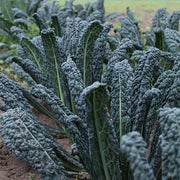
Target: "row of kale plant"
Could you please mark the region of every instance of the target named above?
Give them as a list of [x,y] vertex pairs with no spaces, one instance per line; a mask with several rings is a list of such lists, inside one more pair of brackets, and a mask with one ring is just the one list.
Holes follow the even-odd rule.
[[[2,141],[16,156],[30,163],[38,172],[42,180],[50,180],[69,179],[72,175],[76,175],[80,172],[88,172],[93,180],[150,179],[179,179],[180,175],[180,77],[180,34],[178,30],[179,26],[180,10],[174,11],[170,16],[165,8],[159,9],[152,20],[151,30],[142,34],[131,10],[127,7],[127,17],[120,16],[121,27],[114,29],[115,35],[108,34],[113,25],[105,22],[104,0],[99,0],[94,3],[87,3],[85,7],[80,4],[74,6],[73,1],[67,1],[64,7],[59,8],[55,14],[51,11],[48,18],[40,11],[34,14],[33,17],[39,29],[39,35],[30,39],[24,31],[18,27],[12,26],[11,33],[18,38],[21,47],[17,50],[19,57],[9,57],[5,62],[12,63],[12,67],[29,85],[31,89],[26,89],[16,82],[9,79],[4,74],[0,73],[0,96],[4,103],[0,103],[0,109],[6,112],[0,116]],[[29,105],[34,106],[38,111],[42,112],[55,121],[57,125],[57,129],[42,124],[33,113]],[[49,133],[65,134],[73,143],[71,153],[67,152]],[[41,99],[46,106],[41,105],[37,99]],[[115,17],[117,13],[110,14]]]

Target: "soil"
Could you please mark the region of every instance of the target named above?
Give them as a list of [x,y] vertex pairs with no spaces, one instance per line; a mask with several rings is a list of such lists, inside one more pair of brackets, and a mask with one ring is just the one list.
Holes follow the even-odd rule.
[[[144,10],[143,17],[140,18],[143,20],[138,20],[138,25],[140,29],[144,31],[146,30],[150,30],[151,24],[152,24],[152,20],[154,16],[155,12],[154,10]],[[118,16],[117,18],[116,18],[112,20],[106,21],[109,22],[110,22],[114,24],[116,23],[120,23],[119,18]],[[127,16],[126,13],[121,13],[121,16]],[[136,13],[134,13],[134,17],[136,18]],[[113,32],[113,28],[110,32],[112,34]]]
[[[30,164],[24,161],[19,159],[13,154],[1,143],[2,138],[0,135],[0,180],[40,180],[39,176],[37,171],[30,166]],[[153,16],[151,10],[147,10],[144,14],[143,21],[139,22],[139,24],[140,28],[144,30],[151,25],[151,21]],[[46,116],[40,113],[33,109],[34,112],[38,118],[38,120],[49,125],[53,127],[55,126],[54,122]],[[61,139],[62,138],[56,138],[57,141],[68,151],[70,151],[71,144],[69,140],[70,139],[65,138]],[[117,22],[118,22],[118,19],[111,21],[112,23]],[[0,115],[1,114],[4,112],[0,111]]]

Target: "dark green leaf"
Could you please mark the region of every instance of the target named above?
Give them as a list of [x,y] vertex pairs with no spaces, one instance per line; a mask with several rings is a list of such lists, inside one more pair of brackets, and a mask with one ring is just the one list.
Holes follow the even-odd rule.
[[96,169],[96,173],[92,174],[92,178],[95,179],[121,179],[121,176],[119,166],[119,149],[117,145],[117,140],[114,133],[115,133],[112,124],[112,122],[109,117],[107,113],[107,109],[108,97],[106,89],[105,84],[99,83],[100,82],[96,82],[84,89],[82,93],[82,97],[87,98],[88,106],[86,107],[90,110],[88,110],[89,118],[87,122],[89,129],[90,152],[92,152],[92,159],[94,163],[94,168]]

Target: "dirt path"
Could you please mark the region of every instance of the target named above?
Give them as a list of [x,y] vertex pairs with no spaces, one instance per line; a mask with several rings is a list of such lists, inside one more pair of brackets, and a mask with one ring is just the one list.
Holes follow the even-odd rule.
[[[26,162],[19,159],[13,154],[1,143],[0,144],[0,180],[40,180],[38,173],[27,163]],[[0,142],[1,140],[1,135],[0,137]]]

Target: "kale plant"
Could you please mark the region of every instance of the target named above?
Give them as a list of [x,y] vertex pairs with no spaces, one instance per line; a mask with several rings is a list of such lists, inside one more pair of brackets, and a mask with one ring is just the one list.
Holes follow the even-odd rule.
[[[91,21],[93,22],[84,21],[79,18],[68,18],[67,23],[66,30],[62,37],[56,36],[54,29],[42,29],[40,36],[35,37],[31,40],[27,35],[15,27],[11,28],[11,29],[17,36],[22,47],[18,51],[19,55],[23,58],[15,57],[10,57],[7,61],[8,63],[13,62],[19,65],[22,68],[15,68],[18,69],[17,73],[25,76],[29,75],[28,79],[29,85],[34,85],[35,83],[43,85],[48,88],[52,88],[54,93],[58,96],[67,107],[71,110],[75,111],[73,103],[68,87],[67,83],[67,79],[60,66],[66,61],[67,57],[71,56],[76,63],[79,69],[83,75],[83,83],[87,86],[91,84],[95,81],[101,81],[101,76],[103,69],[103,64],[105,57],[103,53],[103,47],[106,46],[107,40],[106,42],[107,33],[111,27],[111,24],[101,25],[99,21]],[[12,66],[13,69],[16,66]]]
[[[140,56],[142,50],[147,49],[151,47],[155,47],[161,50],[160,52],[160,56],[159,61],[163,71],[170,69],[172,69],[173,65],[176,60],[176,57],[180,55],[179,52],[179,35],[180,37],[179,28],[180,10],[175,10],[170,16],[169,14],[166,10],[166,8],[159,8],[152,20],[152,25],[150,31],[144,31],[143,34],[138,25],[138,22],[136,21],[132,11],[131,11],[129,7],[127,9],[127,17],[121,16],[120,19],[121,27],[119,28],[115,28],[114,31],[115,33],[114,37],[110,37],[109,40],[110,45],[116,49],[118,45],[124,38],[128,38],[132,40],[134,46],[137,51],[136,53],[135,51],[133,57],[136,62],[139,55]],[[176,54],[175,58],[174,54]]]
[[[1,132],[3,143],[18,157],[27,161],[38,170],[41,179],[70,179],[70,173],[88,172],[92,179],[98,180],[155,179],[178,179],[180,175],[179,144],[180,104],[180,61],[179,50],[176,46],[179,42],[179,32],[175,30],[177,18],[171,18],[167,21],[168,13],[164,14],[161,23],[164,38],[165,49],[161,49],[156,41],[152,40],[153,46],[144,46],[138,26],[138,24],[129,8],[127,8],[128,18],[121,18],[122,26],[119,31],[121,36],[118,44],[111,44],[112,39],[108,33],[112,25],[110,24],[102,25],[98,18],[91,20],[86,18],[67,16],[63,31],[59,31],[55,28],[48,28],[47,24],[42,21],[40,15],[36,15],[40,29],[40,35],[31,39],[21,30],[14,27],[10,30],[18,37],[21,47],[18,51],[19,57],[10,57],[7,62],[13,62],[12,67],[29,83],[30,89],[26,89],[17,83],[0,74],[0,97],[5,102],[0,104],[0,108],[6,112],[0,116],[1,126]],[[66,133],[73,143],[71,154],[66,151],[57,143],[49,132],[58,133]],[[38,121],[29,105],[32,105],[55,121],[58,129],[46,126]],[[72,7],[72,1],[68,1],[65,9]],[[39,103],[36,98],[42,99],[46,107]],[[90,3],[85,6],[91,10],[94,6]],[[97,9],[101,6],[103,1],[98,1]],[[129,31],[129,35],[125,32],[125,28]],[[170,62],[171,66],[167,66],[166,62]],[[76,8],[83,9],[79,4]],[[152,29],[158,29],[153,24]],[[169,27],[168,23],[172,25],[173,29]]]

